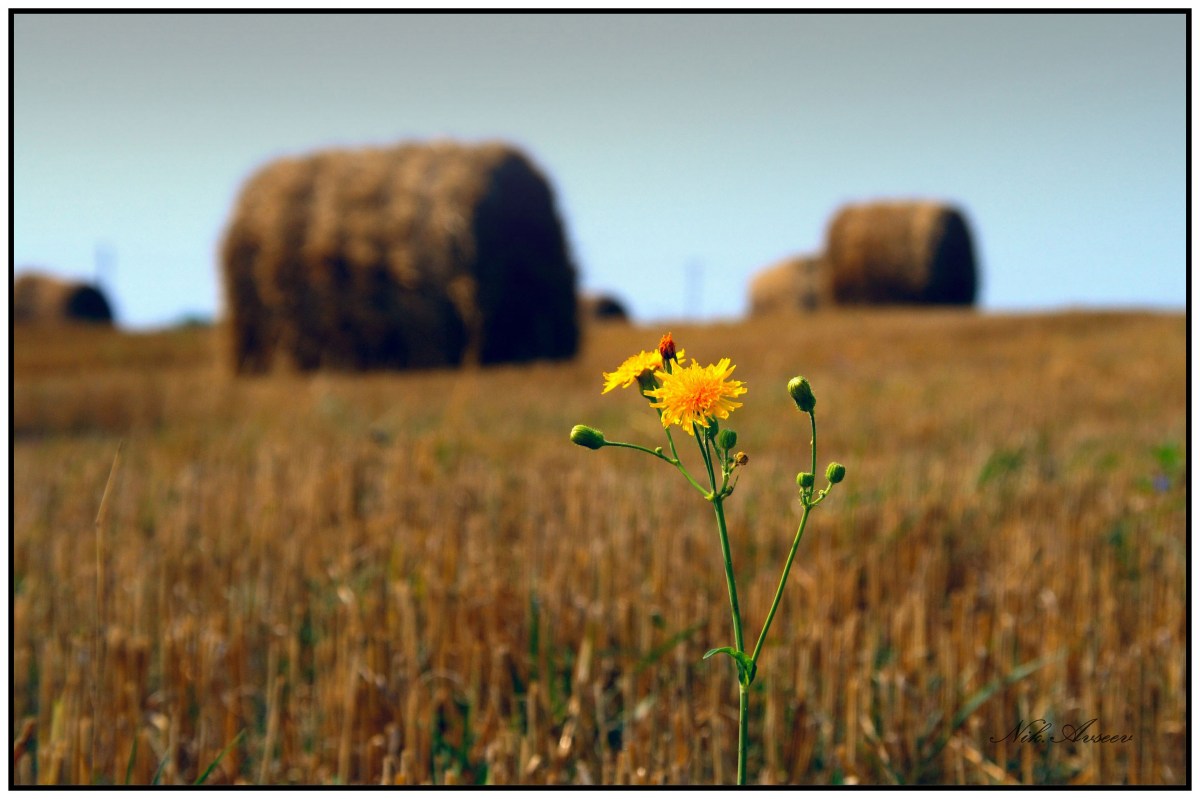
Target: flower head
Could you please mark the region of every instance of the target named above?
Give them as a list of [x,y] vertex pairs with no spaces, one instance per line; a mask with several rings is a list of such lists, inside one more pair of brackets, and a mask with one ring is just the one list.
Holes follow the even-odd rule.
[[[618,387],[628,387],[635,382],[640,382],[639,378],[652,376],[655,372],[664,368],[663,356],[659,350],[643,351],[626,359],[613,373],[603,373],[605,383],[602,395]],[[680,356],[684,351],[680,350]]]
[[743,404],[732,399],[747,392],[742,382],[728,380],[734,368],[727,357],[715,365],[701,366],[693,359],[691,365],[671,372],[657,371],[653,376],[661,383],[660,387],[647,391],[646,395],[659,400],[651,403],[651,407],[662,409],[662,420],[664,427],[677,423],[690,435],[694,435],[694,426],[707,427],[709,418],[726,419],[732,410]]

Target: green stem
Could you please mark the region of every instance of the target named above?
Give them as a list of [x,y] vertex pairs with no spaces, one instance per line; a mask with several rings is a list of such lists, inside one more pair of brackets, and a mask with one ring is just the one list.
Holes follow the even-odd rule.
[[723,504],[720,498],[715,498],[713,501],[718,527],[732,616],[735,645],[739,652],[744,651],[742,624],[735,580],[725,518],[723,510]]
[[[666,427],[665,429],[671,450],[672,454],[677,461],[679,461],[679,456],[675,445],[673,439],[670,428]],[[660,412],[660,421],[661,419],[661,410]]]
[[628,448],[647,453],[651,455],[664,460],[673,465],[677,463],[662,453],[640,445],[623,442],[611,441],[606,440],[603,446],[611,446]]
[[812,435],[810,444],[811,452],[811,472],[814,476],[814,482],[815,482],[817,471],[817,456],[816,452],[817,448],[815,413],[811,411],[809,412]]
[[610,446],[627,448],[646,453],[663,460],[675,467],[700,493],[707,495],[708,493],[690,474],[682,464],[678,457],[672,458],[667,456],[661,452],[640,445],[623,442],[611,441],[606,441],[604,446]]
[[[739,653],[744,652],[744,642],[742,624],[725,517],[723,509],[723,497],[717,490],[715,477],[707,447],[707,439],[701,440],[701,433],[697,432],[696,437],[708,472],[713,491],[711,497],[716,516],[731,609],[735,646]],[[748,685],[740,679],[739,669],[739,726],[738,749],[738,785],[745,785],[745,766],[748,732]]]
[[737,784],[743,787],[746,783],[746,757],[748,738],[748,714],[749,696],[748,685],[739,684],[739,726],[738,749]]
[[804,532],[812,506],[805,504],[802,517],[790,551],[785,563],[783,571],[769,612],[751,658],[751,662],[756,664],[770,626],[780,603],[784,588],[789,575],[793,560]]
[[[756,665],[769,628],[777,611],[792,564],[800,542],[804,533],[809,516],[816,503],[811,500],[812,494],[812,487],[804,491],[803,501],[804,511],[791,548],[785,563],[781,577],[770,609],[752,655],[751,662]],[[810,444],[812,469],[812,475],[816,475],[816,434],[815,413],[809,412],[812,437]]]
[[715,475],[711,460],[711,456],[708,449],[708,443],[707,434],[702,434],[699,429],[694,428],[696,440],[701,452],[702,458],[708,474],[714,497],[717,495]]
[[[805,491],[803,514],[786,561],[768,614],[750,659],[753,673],[770,627],[776,614],[800,542],[803,536],[810,513],[815,504],[810,502],[812,489]],[[745,764],[746,740],[748,732],[748,697],[746,685],[740,685],[739,724],[739,748],[738,785],[745,785]],[[811,452],[812,474],[816,474],[816,432],[815,415],[809,412],[812,436],[810,444]]]

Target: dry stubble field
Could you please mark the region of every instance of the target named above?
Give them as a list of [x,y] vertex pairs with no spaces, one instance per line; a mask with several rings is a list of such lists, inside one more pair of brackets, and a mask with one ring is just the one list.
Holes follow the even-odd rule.
[[[630,390],[600,397],[601,372],[659,341],[660,328],[608,327],[591,330],[576,362],[456,372],[230,379],[216,361],[216,334],[203,328],[146,334],[15,330],[13,403],[12,710],[16,783],[249,784],[704,783],[734,780],[737,703],[731,661],[700,656],[733,641],[712,511],[671,468],[631,450],[586,451],[567,441],[572,424],[589,423],[617,439],[664,444],[654,416]],[[729,421],[751,459],[726,507],[748,638],[757,636],[800,514],[792,478],[805,464],[809,433],[784,390],[788,377],[804,373],[815,387],[821,462],[846,463],[848,479],[813,515],[753,688],[749,777],[759,783],[1182,783],[1186,775],[1186,335],[1182,314],[1092,313],[1004,316],[945,311],[874,311],[672,329],[678,344],[705,363],[730,356],[750,391]],[[1040,743],[1009,733],[1040,718],[1053,725]],[[122,449],[100,524],[96,518],[119,441]]]

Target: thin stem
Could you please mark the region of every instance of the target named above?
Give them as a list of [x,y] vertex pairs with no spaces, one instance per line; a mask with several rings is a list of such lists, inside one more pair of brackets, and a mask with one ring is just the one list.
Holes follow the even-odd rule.
[[665,461],[673,466],[701,493],[707,495],[708,493],[690,474],[682,464],[678,457],[672,458],[667,456],[661,452],[639,445],[624,442],[610,441],[605,441],[605,446],[610,446],[627,448],[646,453]]
[[662,453],[640,445],[623,442],[611,441],[606,440],[603,446],[611,446],[629,448],[643,452],[664,460],[674,465],[677,463]]
[[[744,652],[744,642],[741,618],[727,530],[727,525],[723,509],[723,495],[717,491],[715,475],[712,467],[710,455],[707,450],[707,438],[701,442],[701,434],[697,433],[696,437],[708,472],[713,491],[711,497],[717,521],[730,603],[735,645],[736,650],[740,653]],[[739,726],[738,749],[738,785],[745,785],[745,766],[748,732],[748,700],[747,685],[741,680],[739,670]]]
[[748,715],[749,695],[748,686],[739,683],[739,726],[738,749],[737,784],[743,787],[746,783],[746,758],[748,739]]
[[[669,458],[658,451],[653,450],[639,444],[627,444],[623,441],[605,441],[605,446],[623,446],[627,449],[646,453],[669,463],[683,475],[697,491],[707,496],[708,492],[696,480],[684,466],[677,453],[676,457]],[[674,451],[674,443],[670,447]]]
[[[676,446],[674,443],[670,428],[666,426],[665,430],[672,453],[676,461],[680,461]],[[661,410],[660,412],[660,420],[661,418]]]
[[716,516],[724,563],[727,586],[730,601],[736,649],[740,652],[744,651],[742,624],[735,580],[722,500],[716,497],[713,501]]
[[694,428],[695,434],[695,438],[700,449],[703,461],[707,471],[714,496],[717,494],[715,475],[712,465],[711,456],[708,450],[707,441],[707,434],[703,434]]
[[[781,577],[770,609],[751,658],[752,663],[756,664],[770,626],[777,611],[792,564],[800,542],[804,533],[809,516],[816,502],[811,501],[812,489],[805,489],[803,500],[803,513],[791,548],[785,563]],[[812,438],[810,443],[812,470],[812,474],[816,474],[816,433],[815,414],[809,411]]]
[[743,638],[741,617],[733,569],[731,551],[729,545],[726,520],[724,515],[722,498],[716,491],[716,483],[709,456],[706,450],[705,442],[701,441],[699,433],[696,437],[706,464],[713,489],[712,500],[716,516],[721,546],[734,629],[735,645],[739,652],[743,651]]
[[811,472],[814,476],[815,482],[817,463],[817,443],[816,434],[815,413],[812,411],[809,412],[812,434],[812,438],[810,443],[811,453]]
[[752,663],[756,664],[770,626],[777,611],[792,564],[807,523],[812,506],[805,504],[802,517],[790,551],[785,563],[779,583],[769,612],[751,658]]
[[681,463],[677,462],[674,464],[679,472],[702,494],[707,495],[708,492],[698,483],[694,479],[687,470],[683,467]]

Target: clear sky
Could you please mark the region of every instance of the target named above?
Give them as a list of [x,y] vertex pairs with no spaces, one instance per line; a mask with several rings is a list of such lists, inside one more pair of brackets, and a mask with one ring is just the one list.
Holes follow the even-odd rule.
[[820,250],[827,220],[842,203],[882,197],[931,197],[959,204],[969,217],[982,270],[981,305],[990,310],[1100,306],[1184,308],[1186,297],[1186,18],[1181,14],[1030,14],[524,15],[90,15],[18,14],[13,21],[13,265],[104,281],[122,325],[141,329],[221,312],[217,248],[241,182],[268,159],[330,146],[376,145],[436,137],[507,140],[526,150],[554,186],[583,289],[613,292],[643,321],[684,317],[729,318],[746,312],[746,282],[756,270],[784,256]]

